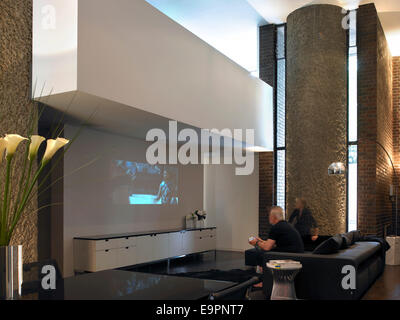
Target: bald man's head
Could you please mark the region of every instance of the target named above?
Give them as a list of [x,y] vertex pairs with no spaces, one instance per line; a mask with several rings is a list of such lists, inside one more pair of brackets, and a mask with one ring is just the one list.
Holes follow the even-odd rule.
[[284,211],[281,207],[277,206],[275,206],[271,208],[269,216],[269,223],[273,225],[283,220],[284,220]]

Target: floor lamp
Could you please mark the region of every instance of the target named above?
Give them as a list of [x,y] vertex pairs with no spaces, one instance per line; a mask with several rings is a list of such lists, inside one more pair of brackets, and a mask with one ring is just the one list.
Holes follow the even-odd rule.
[[[391,157],[385,148],[380,142],[376,141],[374,141],[385,153],[387,156],[390,162],[392,167],[395,180],[395,184],[390,186],[390,198],[393,202],[393,198],[394,198],[395,206],[395,225],[392,231],[393,232],[394,231],[394,235],[398,237],[398,177]],[[345,174],[346,170],[345,166],[344,164],[340,162],[336,162],[331,164],[328,169],[328,174],[331,175],[341,175]]]
[[398,179],[394,165],[392,159],[387,151],[382,144],[377,141],[376,140],[376,144],[382,148],[386,154],[389,159],[392,166],[395,179],[394,187],[391,186],[390,195],[391,199],[395,198],[395,236],[390,236],[386,238],[387,242],[390,244],[391,248],[386,254],[386,264],[391,265],[400,265],[400,238],[398,235]]
[[393,187],[391,184],[390,193],[391,201],[394,197],[395,205],[395,227],[393,231],[395,232],[395,236],[398,236],[398,179],[394,165],[391,157],[387,151],[381,143],[377,141],[374,142],[379,146],[380,146],[387,156],[390,162],[392,167],[395,180]]
[[[379,141],[369,141],[375,142],[386,154],[390,162],[392,167],[395,180],[395,184],[390,186],[390,199],[395,201],[395,225],[394,229],[395,235],[393,236],[389,236],[385,239],[390,243],[391,249],[387,252],[386,259],[386,264],[393,265],[400,265],[400,238],[398,235],[398,177],[392,159],[390,155],[385,148]],[[344,174],[346,169],[343,163],[337,162],[330,165],[328,169],[328,174],[333,175]]]

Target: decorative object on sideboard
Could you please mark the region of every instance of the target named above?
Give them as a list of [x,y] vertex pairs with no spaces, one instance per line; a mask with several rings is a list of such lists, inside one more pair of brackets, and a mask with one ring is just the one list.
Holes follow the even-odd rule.
[[189,213],[185,218],[185,228],[188,229],[195,229],[196,225],[197,216],[193,213]]
[[188,229],[198,229],[205,228],[206,226],[206,211],[199,210],[195,210],[195,211],[189,214],[185,217],[185,228]]
[[[34,200],[34,194],[33,190],[42,172],[59,149],[60,149],[70,142],[65,138],[47,139],[47,146],[44,154],[37,169],[34,168],[38,157],[39,148],[46,138],[36,135],[32,135],[27,138],[21,136],[17,134],[7,134],[4,138],[0,138],[0,166],[2,163],[5,152],[5,164],[2,178],[3,193],[0,202],[0,292],[0,299],[12,299],[17,298],[21,295],[22,273],[22,245],[10,246],[11,239],[17,225],[25,211],[29,203]],[[19,181],[14,181],[15,176],[12,173],[14,164],[13,159],[19,145],[24,141],[28,142],[25,147],[25,151],[23,157],[22,175]],[[17,197],[11,197],[11,190],[17,190]]]
[[206,227],[206,211],[203,211],[197,210],[193,213],[195,214],[197,218],[196,223],[196,228],[201,229]]

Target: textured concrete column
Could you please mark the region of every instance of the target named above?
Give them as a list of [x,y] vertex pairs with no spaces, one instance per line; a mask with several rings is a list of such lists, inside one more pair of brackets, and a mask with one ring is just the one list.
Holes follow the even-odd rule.
[[347,55],[346,32],[342,27],[342,20],[344,16],[340,7],[329,5],[314,5],[299,9],[289,15],[287,22],[287,207],[290,214],[294,207],[295,197],[305,197],[320,227],[320,234],[332,234],[346,231],[346,176],[328,176],[328,166],[333,162],[346,162],[347,138]]
[[[7,133],[17,133],[26,136],[28,129],[28,124],[32,106],[30,97],[31,87],[32,33],[32,0],[2,0],[0,3],[0,116],[0,135],[2,136]],[[37,225],[37,203],[33,200],[26,210],[18,225],[11,242],[14,245],[23,245],[23,249],[24,263],[28,262],[37,261],[38,250],[37,245],[38,230]],[[15,158],[15,168],[14,176],[18,181],[22,171],[18,169],[23,167],[23,160],[20,155],[23,151],[23,147],[19,147],[19,153]],[[11,196],[15,197],[18,190],[14,187],[11,192]],[[37,190],[35,186],[34,193]],[[0,193],[3,194],[2,188]]]

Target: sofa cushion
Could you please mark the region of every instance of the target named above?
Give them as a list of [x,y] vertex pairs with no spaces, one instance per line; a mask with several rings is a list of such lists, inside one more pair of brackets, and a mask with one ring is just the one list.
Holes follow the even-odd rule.
[[360,241],[362,239],[361,232],[359,230],[355,230],[355,231],[348,232],[353,236],[352,244],[354,244],[356,242]]
[[329,236],[319,235],[317,239],[314,241],[312,240],[310,235],[308,235],[302,237],[304,246],[304,251],[307,252],[313,252],[316,248],[316,247],[326,240],[327,240],[332,236]]
[[343,240],[341,236],[342,235],[336,235],[321,243],[313,252],[313,254],[330,254],[338,252],[342,245]]
[[381,248],[381,244],[377,242],[355,242],[352,246],[345,250],[341,250],[337,253],[329,256],[336,259],[348,260],[353,262],[355,266],[359,266],[371,257],[380,253]]
[[341,234],[342,240],[342,244],[340,249],[346,249],[350,247],[350,246],[354,244],[353,237],[353,233],[348,232],[350,233],[345,233]]

